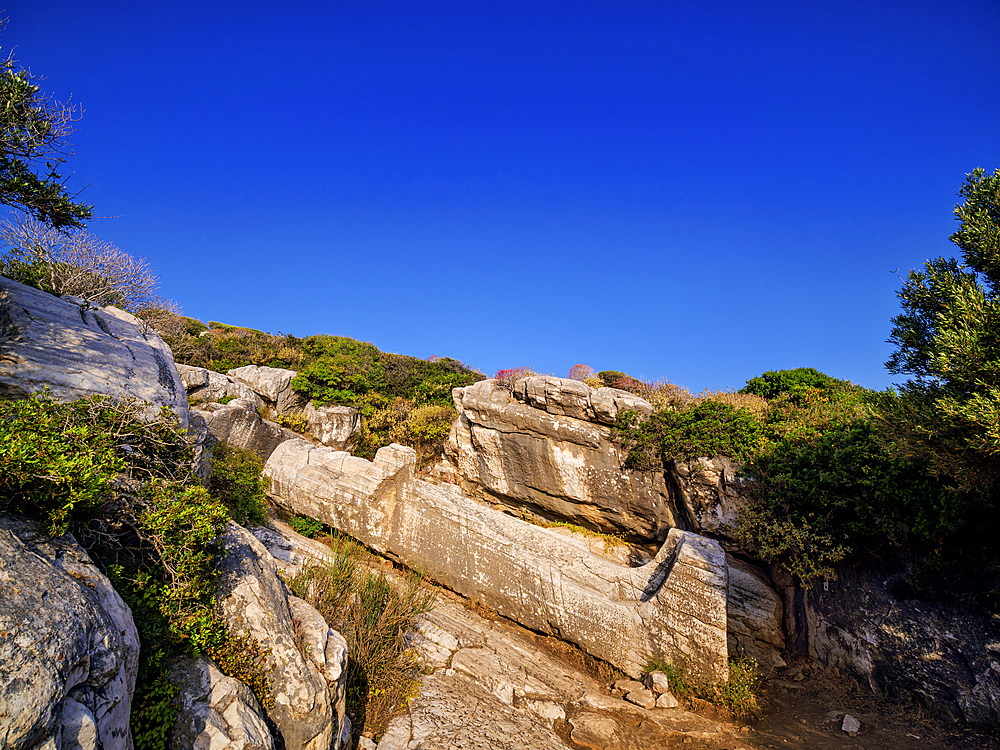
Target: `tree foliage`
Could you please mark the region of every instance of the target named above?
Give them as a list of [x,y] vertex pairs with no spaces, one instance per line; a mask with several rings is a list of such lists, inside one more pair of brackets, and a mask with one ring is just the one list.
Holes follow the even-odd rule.
[[813,368],[794,368],[796,369],[769,371],[750,379],[740,393],[756,395],[771,400],[783,394],[800,394],[804,389],[815,388],[826,391],[832,388],[835,384],[844,382],[835,379]]
[[80,202],[75,202],[66,189],[58,169],[72,153],[67,141],[73,131],[73,123],[82,115],[82,109],[54,101],[41,92],[37,79],[30,71],[21,67],[11,53],[0,64],[0,203],[20,209],[38,221],[58,229],[82,227],[84,221],[91,218],[92,207]]
[[942,257],[928,261],[922,271],[912,271],[899,293],[903,312],[894,318],[889,342],[897,348],[885,366],[894,374],[912,376],[901,386],[899,394],[886,394],[879,406],[883,424],[893,444],[905,456],[927,460],[932,473],[950,478],[957,489],[991,488],[1000,476],[1000,275],[1000,169],[989,175],[981,168],[968,175],[959,195],[966,199],[954,209],[960,227],[950,238],[961,250],[963,262]]

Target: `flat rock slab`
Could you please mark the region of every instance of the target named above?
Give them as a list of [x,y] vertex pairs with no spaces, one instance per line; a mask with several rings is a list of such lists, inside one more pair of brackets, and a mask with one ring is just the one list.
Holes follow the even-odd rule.
[[[595,747],[610,750],[659,750],[666,747],[688,747],[691,742],[713,749],[738,746],[730,729],[716,722],[681,709],[645,709],[606,694],[606,687],[591,674],[561,656],[563,646],[554,652],[548,644],[559,646],[557,640],[542,637],[496,615],[481,616],[472,604],[448,591],[440,591],[432,610],[421,617],[408,639],[425,673],[417,695],[403,714],[392,721],[377,745],[379,750],[469,748],[538,748]],[[276,521],[269,528],[257,527],[253,531],[289,573],[329,558],[329,547],[297,534],[285,524]],[[592,737],[585,742],[568,740],[575,728],[574,738]]]
[[[724,725],[684,710],[646,709],[605,694],[604,687],[591,675],[536,644],[534,635],[503,619],[491,620],[468,610],[457,596],[441,593],[432,611],[423,616],[410,640],[425,668],[436,671],[423,679],[418,699],[411,703],[410,714],[394,721],[378,749],[405,747],[404,738],[411,748],[494,747],[492,731],[481,733],[467,722],[492,722],[494,712],[520,727],[525,719],[552,732],[530,733],[518,728],[512,744],[498,743],[496,747],[545,747],[582,747],[606,750],[659,750],[665,747],[683,746],[686,740],[723,748],[734,737]],[[470,744],[448,744],[446,740],[453,735]],[[436,723],[433,734],[425,730],[431,716]],[[463,702],[470,705],[455,711]]]
[[409,750],[413,748],[446,748],[468,750],[563,750],[570,747],[552,731],[538,723],[522,711],[514,710],[465,675],[436,673],[422,678],[418,697],[410,703],[408,713],[393,720],[378,744],[378,750]]

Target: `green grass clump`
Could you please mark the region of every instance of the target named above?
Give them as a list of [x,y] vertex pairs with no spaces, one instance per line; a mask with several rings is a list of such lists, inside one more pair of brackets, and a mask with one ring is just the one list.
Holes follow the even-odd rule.
[[377,738],[385,729],[389,721],[413,695],[417,670],[411,653],[407,651],[405,636],[414,627],[417,617],[433,608],[434,594],[426,588],[421,578],[412,574],[402,583],[392,582],[381,570],[372,570],[371,566],[378,563],[358,543],[336,534],[332,540],[332,554],[326,564],[307,569],[288,582],[292,592],[315,606],[330,626],[343,634],[348,643],[350,657],[347,676],[347,710],[357,737],[364,733]]
[[738,717],[746,717],[759,712],[761,708],[760,689],[763,679],[756,662],[748,658],[729,659],[729,680],[710,684],[701,684],[691,681],[683,668],[679,667],[660,656],[651,660],[644,671],[645,676],[654,671],[661,671],[667,676],[670,692],[680,701],[696,698],[706,700]]

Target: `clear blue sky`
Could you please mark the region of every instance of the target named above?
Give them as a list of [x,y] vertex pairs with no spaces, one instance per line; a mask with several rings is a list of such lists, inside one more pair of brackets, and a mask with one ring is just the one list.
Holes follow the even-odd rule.
[[1000,168],[1000,4],[994,0],[827,2],[359,2],[102,2],[7,0],[3,47],[45,78],[45,91],[83,104],[69,186],[96,207],[95,233],[151,263],[161,277],[161,291],[193,317],[300,335],[331,333],[365,339],[390,352],[454,356],[487,373],[518,365],[563,376],[577,362],[702,389],[736,387],[764,370],[807,366],[878,389],[893,381],[883,368],[900,275],[939,255],[954,255],[952,207],[966,171]]

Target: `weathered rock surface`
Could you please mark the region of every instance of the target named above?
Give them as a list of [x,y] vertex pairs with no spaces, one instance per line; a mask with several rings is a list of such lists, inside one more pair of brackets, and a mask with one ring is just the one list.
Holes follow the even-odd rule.
[[28,521],[5,514],[0,519],[0,748],[51,747],[77,747],[132,748],[129,717],[138,661],[139,641],[129,609],[71,535],[49,539]]
[[669,529],[687,524],[673,503],[662,473],[622,471],[624,456],[611,439],[610,416],[623,408],[648,412],[650,405],[627,392],[601,388],[595,391],[579,381],[547,377],[533,377],[516,381],[514,394],[490,379],[452,391],[459,413],[446,444],[446,455],[455,466],[459,485],[470,496],[519,511],[523,509],[549,519],[564,519],[604,533],[634,535],[656,543],[663,542]]
[[238,680],[223,675],[210,660],[185,658],[176,660],[171,666],[170,679],[180,689],[175,701],[178,711],[171,737],[171,747],[177,750],[274,750],[275,746],[262,711],[251,690]]
[[670,474],[677,492],[677,506],[682,507],[690,528],[703,533],[729,540],[733,537],[733,530],[739,511],[745,502],[738,492],[734,465],[728,457],[719,455],[712,457],[703,457],[683,462],[674,461],[670,463]]
[[532,376],[516,381],[513,388],[514,398],[528,405],[556,416],[567,416],[583,420],[600,422],[609,425],[615,424],[619,412],[629,410],[645,417],[652,413],[652,406],[644,399],[626,391],[605,387],[594,389],[580,381],[549,376]]
[[784,606],[780,596],[771,585],[768,577],[764,571],[736,557],[726,554],[729,573],[727,616],[730,654],[736,656],[746,656],[753,659],[765,670],[771,667],[784,667],[785,663],[782,654],[786,647],[783,627],[784,617]]
[[[499,618],[488,619],[469,609],[466,602],[451,592],[440,591],[432,610],[419,618],[416,629],[407,636],[424,672],[419,693],[400,717],[393,721],[377,746],[382,750],[417,747],[516,748],[566,748],[563,738],[575,727],[577,738],[601,725],[612,739],[599,746],[623,750],[656,750],[692,739],[713,748],[730,748],[733,737],[724,726],[682,710],[648,710],[604,694],[604,686],[578,666],[579,661],[560,658],[568,648]],[[277,558],[275,562],[290,574],[329,559],[329,547],[301,536],[279,520],[266,527],[254,527],[253,532]],[[369,746],[363,737],[361,747]]]
[[245,384],[266,401],[268,405],[273,406],[279,414],[284,414],[299,411],[306,406],[306,397],[293,389],[290,382],[297,374],[294,370],[249,365],[229,370],[227,375],[237,381]]
[[438,673],[422,677],[418,696],[411,701],[404,715],[393,720],[378,743],[377,750],[408,750],[412,748],[478,748],[496,750],[562,750],[568,747],[553,731],[539,724],[524,712],[514,710],[470,679]]
[[309,432],[318,442],[335,450],[344,450],[347,446],[350,438],[360,426],[361,422],[359,412],[352,407],[340,406],[323,406],[317,407],[310,401],[305,408],[305,415]]
[[[422,617],[410,640],[426,670],[434,672],[422,679],[419,695],[410,705],[407,713],[393,721],[377,748],[385,750],[407,747],[560,748],[569,747],[556,732],[569,733],[580,746],[637,750],[656,750],[687,738],[701,740],[729,738],[724,726],[681,710],[649,710],[604,694],[603,687],[592,676],[570,665],[535,643],[538,638],[504,621],[489,621],[469,611],[452,595],[441,594],[433,610]],[[448,741],[454,735],[456,745]]]
[[150,404],[147,412],[151,417],[159,414],[161,407],[166,406],[176,413],[183,427],[187,425],[187,399],[170,350],[155,333],[132,315],[113,307],[99,307],[73,297],[59,298],[0,276],[0,398],[21,398],[46,388],[59,400],[71,401],[85,396],[100,395],[138,399]]
[[[307,660],[297,648],[295,626],[286,591],[268,552],[254,536],[238,525],[231,523],[221,538],[225,551],[219,562],[217,608],[233,633],[240,635],[248,631],[268,652],[266,661],[274,707],[267,712],[280,731],[286,750],[329,750],[332,740],[340,735],[342,716],[338,717],[323,673],[312,659]],[[328,656],[324,643],[323,658]]]
[[232,399],[243,399],[251,403],[255,408],[264,406],[264,402],[256,392],[248,385],[229,376],[203,368],[185,365],[176,365],[186,390],[189,404],[217,402],[225,398]]
[[244,399],[236,399],[226,404],[208,403],[191,411],[205,421],[206,428],[215,440],[250,451],[265,461],[279,444],[286,440],[302,437],[293,431],[261,417],[253,403]]
[[865,681],[877,693],[904,700],[916,697],[930,708],[976,724],[1000,724],[1000,619],[952,604],[897,599],[892,592],[893,584],[903,576],[903,571],[846,569],[838,570],[838,580],[807,590],[788,591],[797,599],[799,618],[788,617],[791,626],[805,626],[809,656],[824,665],[843,669]]
[[312,605],[297,597],[289,596],[288,603],[298,637],[307,658],[322,675],[327,683],[335,716],[343,723],[346,712],[346,674],[348,655],[348,647],[345,639],[341,634],[329,627],[323,617]]
[[282,442],[264,466],[272,497],[280,503],[352,535],[370,547],[413,568],[424,570],[431,578],[470,598],[477,598],[501,614],[534,629],[569,640],[636,677],[654,656],[662,655],[675,663],[683,663],[691,675],[713,681],[727,676],[726,615],[727,570],[724,553],[715,541],[673,528],[654,559],[642,567],[624,567],[592,553],[585,542],[528,523],[467,499],[457,487],[433,485],[414,479],[415,451],[396,444],[380,449],[372,462],[298,440]]

